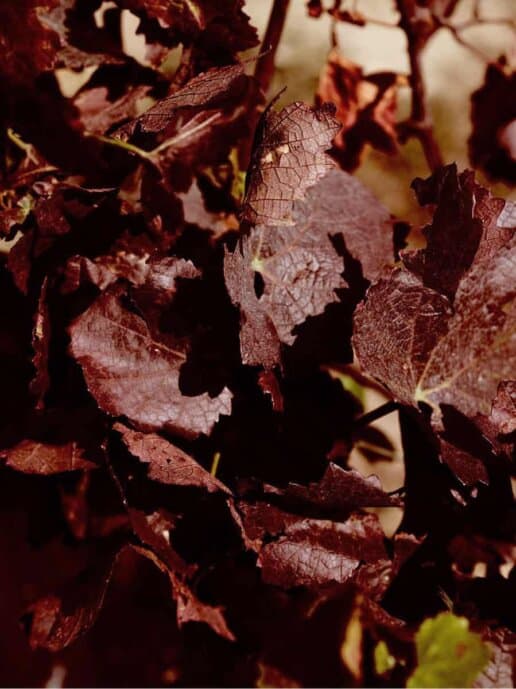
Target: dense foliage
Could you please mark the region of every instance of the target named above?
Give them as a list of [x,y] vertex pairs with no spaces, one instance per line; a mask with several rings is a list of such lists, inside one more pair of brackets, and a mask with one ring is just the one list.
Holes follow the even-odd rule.
[[[262,48],[241,0],[0,1],[0,235],[5,241],[1,260],[1,492],[2,685],[93,686],[512,686],[516,636],[515,508],[512,487],[516,425],[516,205],[492,195],[471,172],[443,162],[426,108],[419,56],[432,35],[443,27],[461,36],[453,18],[457,1],[396,2],[411,59],[409,80],[387,72],[366,75],[333,47],[312,105],[296,101],[281,108],[268,92],[287,2],[276,0]],[[392,215],[352,173],[370,145],[388,153],[411,136],[420,141],[431,168],[427,179],[414,179],[413,190],[429,218],[418,246],[410,242],[408,225]],[[503,58],[487,67],[485,85],[472,95],[471,161],[494,179],[514,182],[514,75]],[[391,440],[369,424],[380,413],[365,414],[355,391],[380,386],[399,413],[406,477],[403,489],[387,493],[377,475],[364,475],[347,463],[354,445],[389,449]],[[126,53],[120,19],[130,10],[147,45],[141,62]],[[306,14],[362,25],[368,19],[338,1],[329,8],[312,0]],[[397,89],[403,82],[412,88],[412,112],[404,122],[396,120]],[[402,507],[403,517],[396,533],[386,538],[377,510]],[[65,97],[58,77],[62,69],[84,70],[81,88]]]

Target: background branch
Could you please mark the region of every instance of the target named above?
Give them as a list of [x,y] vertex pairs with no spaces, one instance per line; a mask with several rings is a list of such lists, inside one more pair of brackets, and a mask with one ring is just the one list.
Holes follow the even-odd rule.
[[255,72],[255,76],[263,92],[267,94],[274,74],[276,53],[284,26],[290,0],[273,0],[273,3],[268,23],[262,45],[262,51],[257,61]]
[[427,108],[424,82],[421,69],[421,53],[429,37],[417,29],[415,22],[415,7],[414,0],[396,0],[396,5],[400,15],[399,25],[406,35],[410,66],[409,82],[412,94],[412,101],[411,112],[409,120],[400,124],[398,130],[402,142],[411,137],[417,138],[420,142],[430,169],[434,170],[443,164],[443,158],[433,132],[433,122]]

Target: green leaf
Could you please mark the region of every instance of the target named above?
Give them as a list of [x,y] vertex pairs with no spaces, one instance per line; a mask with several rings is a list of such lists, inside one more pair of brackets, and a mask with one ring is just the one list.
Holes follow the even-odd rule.
[[332,378],[339,381],[344,389],[345,390],[352,395],[362,404],[364,403],[365,395],[365,388],[355,378],[348,374],[333,368],[329,367],[325,369]]
[[468,619],[446,612],[434,618],[425,620],[420,627],[415,636],[418,665],[406,684],[408,688],[471,687],[477,676],[486,666],[490,657],[489,646],[483,642],[479,635],[470,631]]
[[396,664],[396,659],[391,654],[386,643],[384,641],[380,641],[375,648],[374,653],[375,670],[377,675],[382,675],[393,669]]

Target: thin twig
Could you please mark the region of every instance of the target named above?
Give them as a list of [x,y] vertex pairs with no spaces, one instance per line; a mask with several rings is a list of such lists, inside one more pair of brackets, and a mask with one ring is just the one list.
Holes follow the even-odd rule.
[[421,69],[421,53],[425,45],[426,40],[419,35],[413,21],[415,6],[414,0],[396,0],[397,9],[400,14],[399,25],[406,35],[410,67],[409,83],[412,91],[412,101],[411,114],[409,120],[399,125],[400,139],[405,139],[412,136],[419,139],[430,169],[434,170],[443,164],[443,158],[433,132],[433,125],[430,114],[427,109],[424,82]]
[[399,404],[391,400],[381,405],[375,409],[362,415],[355,420],[354,425],[356,427],[366,426],[379,419],[397,410]]
[[273,0],[273,4],[264,38],[262,44],[262,51],[256,63],[255,76],[260,86],[263,93],[267,94],[273,78],[275,65],[275,56],[284,26],[289,5],[290,0]]
[[491,25],[503,25],[513,30],[516,30],[516,21],[508,17],[486,18],[478,17],[480,18],[475,18],[453,25],[454,29],[460,32],[476,26]]
[[32,144],[25,142],[14,130],[9,127],[7,130],[7,135],[11,142],[15,144],[18,148],[24,152],[27,157],[32,163],[37,164],[38,162],[37,156],[35,154],[35,150]]
[[13,182],[14,186],[20,185],[22,180],[32,177],[57,171],[58,169],[56,166],[46,165],[41,167],[30,170],[15,176]]
[[457,27],[452,24],[447,23],[443,23],[442,26],[450,31],[457,43],[468,50],[476,57],[481,61],[485,63],[489,63],[492,61],[491,58],[474,45],[465,40],[461,35],[460,31]]

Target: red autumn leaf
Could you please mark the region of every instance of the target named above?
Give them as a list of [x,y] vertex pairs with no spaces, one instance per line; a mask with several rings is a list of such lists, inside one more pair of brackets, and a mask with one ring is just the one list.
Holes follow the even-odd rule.
[[[242,9],[244,5],[243,0],[221,0],[215,4],[207,0],[189,0],[185,2],[170,3],[165,0],[117,0],[118,4],[129,9],[138,15],[157,21],[161,27],[168,28],[167,43],[175,45],[182,42],[188,45],[195,40],[205,52],[227,51],[231,55],[243,50],[256,46],[258,42],[256,30],[249,23],[249,18]],[[147,28],[144,21],[143,31]]]
[[[447,180],[454,169],[447,168],[426,183],[427,189],[438,189],[438,203],[427,249],[421,251],[422,276],[417,276],[404,269],[397,269],[389,276],[370,288],[366,300],[358,309],[355,318],[354,347],[362,367],[388,387],[396,398],[408,404],[424,401],[432,406],[438,420],[440,414],[439,407],[443,404],[454,406],[466,416],[473,417],[477,414],[489,414],[499,383],[512,377],[515,352],[514,329],[514,282],[513,277],[515,241],[507,237],[514,232],[498,228],[492,214],[486,219],[470,206],[463,211],[477,231],[470,230],[460,251],[453,250],[453,237],[448,233],[449,249],[446,243],[446,224],[453,215],[443,215]],[[448,249],[447,261],[438,268],[443,276],[439,291],[433,288],[435,273],[426,272],[426,266],[435,265],[441,243]],[[384,332],[381,341],[371,336],[379,328]],[[425,193],[420,186],[420,198],[426,199]],[[469,199],[469,189],[464,195]]]
[[212,399],[207,393],[190,398],[181,392],[179,384],[180,370],[186,360],[186,347],[180,341],[174,348],[158,339],[152,332],[144,319],[123,306],[120,297],[107,292],[96,300],[88,310],[71,325],[71,352],[82,368],[90,391],[102,409],[112,415],[126,417],[141,429],[150,431],[164,429],[186,436],[195,436],[201,433],[209,433],[221,414],[229,414],[231,404],[231,394],[227,388],[218,396]]
[[502,180],[513,185],[516,181],[516,107],[512,95],[516,85],[516,74],[506,62],[504,58],[495,63],[487,65],[484,84],[471,96],[471,114],[473,129],[468,142],[470,159],[472,164],[484,170],[488,176],[494,180]]
[[259,225],[292,224],[293,201],[304,198],[305,191],[323,177],[334,165],[327,153],[333,138],[339,130],[339,126],[333,116],[334,109],[330,106],[315,110],[302,103],[294,103],[278,113],[270,109],[265,114],[260,127],[261,137],[254,152],[244,203],[244,219]]
[[178,447],[173,445],[163,438],[155,434],[147,434],[134,431],[120,424],[115,424],[114,429],[119,432],[130,453],[149,465],[148,477],[165,484],[184,486],[196,486],[204,489],[208,492],[219,492],[230,493],[227,487],[215,478],[191,457]]
[[365,75],[359,66],[349,61],[334,48],[328,57],[327,62],[320,75],[316,99],[318,103],[333,103],[336,108],[336,117],[342,126],[334,141],[332,153],[341,166],[348,171],[358,167],[364,146],[368,144],[387,153],[395,153],[397,146],[396,123],[397,88],[402,78],[391,72],[384,72]]
[[36,412],[20,422],[16,440],[8,439],[1,444],[5,446],[0,449],[0,455],[10,467],[24,473],[46,475],[80,470],[97,468],[103,453],[102,447],[104,438],[103,425],[97,414],[88,409],[80,408],[73,410],[53,408]]
[[297,328],[309,317],[322,314],[328,304],[337,300],[336,289],[347,286],[341,275],[344,265],[331,238],[340,234],[349,253],[360,262],[365,276],[373,280],[392,259],[392,230],[387,212],[361,184],[343,172],[331,169],[333,165],[325,152],[336,129],[327,110],[314,111],[300,105],[285,108],[280,114],[269,111],[262,123],[263,139],[256,149],[244,206],[244,217],[257,223],[241,241],[233,253],[226,252],[225,265],[226,286],[233,302],[241,308],[241,350],[243,363],[269,368],[279,363],[281,344],[293,344]]
[[311,508],[319,514],[329,513],[334,516],[338,514],[345,514],[357,508],[372,507],[382,507],[401,506],[401,501],[397,498],[386,494],[382,488],[379,478],[375,474],[365,477],[354,469],[345,470],[335,464],[330,463],[320,481],[311,483],[307,486],[293,483],[289,484],[286,489],[274,489],[268,487],[266,492],[283,498],[286,504],[290,503],[294,506]]

